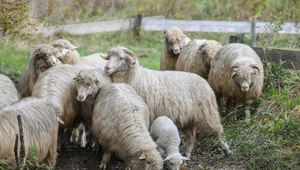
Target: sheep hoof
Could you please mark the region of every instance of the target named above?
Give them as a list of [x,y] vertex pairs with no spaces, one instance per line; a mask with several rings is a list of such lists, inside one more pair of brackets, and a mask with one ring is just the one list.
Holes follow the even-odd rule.
[[101,163],[101,166],[100,164],[99,169],[104,170],[106,170],[106,163]]

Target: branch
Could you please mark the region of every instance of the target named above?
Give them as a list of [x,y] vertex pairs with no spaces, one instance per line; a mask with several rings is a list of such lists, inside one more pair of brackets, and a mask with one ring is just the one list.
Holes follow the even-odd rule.
[[17,133],[16,135],[14,149],[15,158],[17,166],[16,170],[19,170],[19,164],[18,149],[18,141],[19,137]]
[[19,130],[20,138],[20,144],[21,142],[20,151],[20,163],[19,163],[22,167],[25,163],[25,152],[24,137],[22,123],[21,115],[16,116],[18,117]]

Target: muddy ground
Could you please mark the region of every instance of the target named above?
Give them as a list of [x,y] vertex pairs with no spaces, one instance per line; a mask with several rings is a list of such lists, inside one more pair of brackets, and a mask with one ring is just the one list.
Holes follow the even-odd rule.
[[[218,146],[209,146],[206,144],[199,142],[202,139],[197,135],[197,142],[193,151],[192,155],[191,160],[186,162],[181,168],[181,170],[228,170],[234,169],[238,170],[245,169],[243,164],[228,164],[228,159],[219,148]],[[91,148],[82,148],[73,144],[69,144],[67,148],[59,153],[57,160],[57,164],[55,170],[95,170],[99,167],[101,160],[101,154],[102,156],[101,150],[98,154],[93,154]],[[122,161],[114,155],[112,160],[109,164],[107,170],[122,170]],[[214,157],[216,161],[212,161],[211,157]],[[184,138],[183,141],[184,144]]]

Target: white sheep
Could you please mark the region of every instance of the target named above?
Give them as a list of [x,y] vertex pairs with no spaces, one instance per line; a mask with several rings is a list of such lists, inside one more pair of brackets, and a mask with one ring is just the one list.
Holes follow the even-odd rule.
[[145,101],[149,107],[151,123],[157,116],[168,116],[185,135],[187,138],[185,155],[189,158],[195,142],[196,140],[196,131],[200,130],[203,132],[208,131],[217,133],[223,150],[226,154],[231,153],[223,134],[223,127],[220,120],[215,94],[205,79],[193,73],[182,72],[178,71],[157,71],[144,68],[140,66],[133,52],[126,48],[120,46],[111,49],[105,58],[109,60],[105,68],[106,73],[110,75],[114,83],[125,83],[131,85]]
[[14,84],[9,77],[6,76],[2,74],[0,74],[0,106],[0,110],[5,107],[10,105],[15,102],[19,100],[19,97],[16,88]]
[[[17,115],[21,115],[24,138],[25,152],[25,161],[33,161],[33,154],[30,149],[31,147],[35,147],[36,151],[37,161],[46,163],[48,165],[53,169],[56,163],[57,151],[57,141],[58,125],[57,116],[53,107],[46,99],[39,99],[31,97],[26,97],[17,102],[0,110],[0,117],[1,121],[0,126],[0,159],[5,159],[9,166],[16,167],[15,157],[14,152],[14,145],[16,137],[16,134],[19,134],[19,128],[17,119]],[[20,147],[20,140],[18,145]]]
[[191,41],[185,46],[184,46],[178,58],[175,68],[175,70],[179,71],[183,71],[195,73],[204,78],[207,79],[209,74],[210,66],[211,61],[214,59],[215,55],[220,48],[222,48],[222,45],[218,42],[214,40],[204,40],[206,39],[200,40],[196,39]]
[[[82,116],[85,120],[84,123],[88,130],[92,129],[89,127],[91,124],[92,114],[94,106],[94,102],[100,88],[104,85],[112,82],[111,78],[107,75],[104,73],[104,69],[101,67],[98,68],[94,69],[82,69],[74,79],[75,81],[75,85],[77,92],[77,100],[81,103],[81,107],[82,111],[81,112]],[[88,132],[90,137],[89,140],[90,144],[93,144],[93,138],[89,130]],[[97,148],[94,149],[97,150]]]
[[179,151],[179,147],[181,139],[180,138],[178,130],[176,126],[171,119],[165,116],[158,116],[153,122],[150,128],[150,132],[151,136],[156,143],[159,151],[161,151],[161,155],[165,157],[164,161],[168,162],[167,163],[167,167],[171,170],[179,170],[180,166],[183,162],[183,160],[188,160],[188,159],[182,156]]
[[106,169],[107,164],[110,160],[111,152],[116,153],[120,158],[124,160],[125,169],[138,170],[144,169],[145,170],[158,170],[163,169],[163,161],[159,153],[156,148],[156,144],[152,139],[148,131],[149,125],[149,112],[147,106],[141,97],[137,94],[133,88],[126,84],[109,83],[103,86],[100,90],[97,96],[93,113],[92,128],[93,133],[105,150],[101,163],[100,168]]
[[175,70],[175,66],[179,55],[180,54],[182,49],[190,40],[183,32],[182,30],[176,27],[171,27],[171,28],[167,30],[164,34],[164,47],[163,52],[161,56],[160,70]]
[[[63,142],[69,141],[73,127],[77,126],[73,124],[75,120],[80,114],[80,104],[76,99],[76,95],[75,81],[73,81],[74,76],[76,76],[81,69],[86,68],[93,68],[88,66],[80,66],[78,65],[76,66],[65,64],[53,67],[52,67],[46,71],[41,74],[32,90],[32,96],[40,98],[47,98],[54,107],[56,111],[58,116],[63,120],[64,124],[60,124],[59,135],[59,145],[58,150],[62,149],[61,148],[62,137],[64,132],[64,129],[67,128],[67,133],[64,138]],[[79,120],[78,124],[81,122]]]
[[28,62],[27,66],[25,70],[21,76],[19,86],[20,96],[23,97],[31,96],[32,90],[33,87],[39,75],[43,72],[51,67],[62,64],[58,58],[66,54],[67,51],[62,49],[63,50],[59,50],[53,47],[52,45],[48,44],[42,44],[35,48]]
[[80,57],[80,55],[76,50],[78,47],[74,45],[69,41],[65,39],[59,39],[55,41],[51,44],[56,48],[61,49],[67,49],[68,51],[65,55],[59,58],[60,60],[63,64],[80,65],[88,65],[96,67],[104,67],[106,63],[106,61],[100,57],[100,55],[105,56],[107,55],[103,53],[95,53],[84,57]]
[[250,119],[250,104],[261,95],[262,91],[263,82],[264,76],[262,63],[259,57],[253,49],[246,45],[235,43],[224,46],[218,53],[215,58],[212,62],[211,69],[209,75],[208,81],[212,88],[215,92],[218,98],[223,97],[227,98],[228,113],[229,115],[228,121],[232,121],[236,120],[235,107],[237,103],[242,103],[246,104],[246,119]]

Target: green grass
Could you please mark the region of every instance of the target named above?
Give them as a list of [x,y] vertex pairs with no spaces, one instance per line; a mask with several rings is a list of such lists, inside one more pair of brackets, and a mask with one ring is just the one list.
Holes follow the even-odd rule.
[[[234,153],[229,158],[222,160],[214,154],[208,157],[203,156],[200,164],[205,165],[211,162],[222,162],[226,165],[232,165],[241,164],[248,169],[300,169],[300,87],[299,83],[300,79],[300,73],[296,71],[290,71],[283,69],[280,64],[269,63],[265,63],[264,67],[265,73],[265,80],[263,96],[252,105],[252,118],[250,122],[244,122],[244,106],[238,106],[238,115],[239,121],[232,124],[225,124],[224,129],[228,139],[229,144]],[[159,69],[160,60],[160,56],[163,49],[163,32],[150,32],[142,31],[141,38],[139,42],[134,39],[131,31],[125,31],[121,32],[84,35],[72,35],[60,33],[52,37],[46,38],[40,36],[36,36],[25,39],[13,39],[0,42],[0,72],[18,77],[26,67],[28,56],[36,44],[47,43],[59,38],[64,38],[68,39],[76,45],[81,47],[77,50],[83,56],[98,52],[107,53],[112,46],[122,45],[134,51],[136,55],[146,54],[147,58],[138,58],[139,62],[145,67],[153,69]],[[291,35],[282,35],[274,39],[273,48],[292,49],[299,50],[299,37]],[[185,33],[192,39],[214,39],[220,42],[224,45],[228,42],[230,34],[200,33]],[[212,143],[218,143],[209,138],[204,140],[203,144],[204,148],[210,148]],[[247,34],[242,37],[242,43],[249,44],[251,36]],[[257,43],[259,47],[263,43],[261,39]]]

